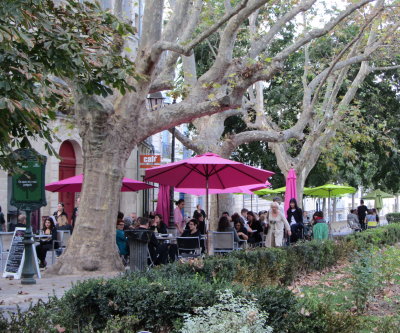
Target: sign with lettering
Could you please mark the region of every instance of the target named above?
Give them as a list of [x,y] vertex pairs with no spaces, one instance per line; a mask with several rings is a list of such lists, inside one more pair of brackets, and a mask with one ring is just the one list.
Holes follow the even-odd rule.
[[140,168],[151,168],[157,166],[159,166],[161,162],[161,155],[140,155]]
[[44,188],[45,184],[45,165],[46,159],[44,155],[40,161],[35,152],[29,149],[25,149],[23,150],[19,150],[19,152],[23,158],[17,164],[21,172],[12,176],[12,190],[11,205],[21,208],[29,206],[33,210],[46,205],[46,201]]
[[[17,227],[14,232],[7,258],[7,259],[3,274],[3,277],[13,277],[14,279],[18,279],[21,277],[22,269],[25,257],[25,246],[23,242],[26,230],[26,228]],[[34,244],[32,244],[34,256],[35,264],[35,269],[38,276],[40,279],[40,273],[35,249]]]

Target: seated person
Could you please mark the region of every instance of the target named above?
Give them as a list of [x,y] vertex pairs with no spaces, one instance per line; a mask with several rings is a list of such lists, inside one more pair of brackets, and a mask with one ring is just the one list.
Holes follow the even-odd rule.
[[313,218],[313,238],[316,240],[324,240],[328,239],[329,235],[329,229],[327,224],[323,217],[323,213],[322,211],[318,211],[314,213]]
[[246,229],[243,225],[241,221],[236,221],[234,225],[235,229],[240,240],[248,240],[248,234]]
[[58,219],[57,231],[58,230],[69,230],[72,235],[72,233],[73,229],[71,224],[69,224],[66,216],[65,215],[61,215]]
[[161,214],[155,214],[154,218],[152,221],[150,228],[150,230],[152,230],[161,234],[166,234],[168,233],[167,226],[163,221],[162,216]]
[[351,209],[349,214],[347,216],[347,221],[348,225],[352,230],[357,231],[361,231],[361,227],[357,213],[357,209]]
[[148,218],[143,217],[139,219],[140,223],[139,227],[135,230],[146,230],[151,231],[151,234],[150,239],[148,245],[150,255],[152,260],[154,264],[165,264],[167,263],[168,255],[168,248],[167,244],[159,244],[159,243],[154,233],[154,232],[149,229],[149,224],[150,222]]
[[254,244],[259,243],[263,240],[261,235],[263,231],[263,228],[261,224],[256,218],[255,214],[251,211],[250,210],[247,214],[248,226],[248,235],[249,237],[248,242]]
[[[182,237],[198,237],[200,241],[200,245],[202,250],[203,253],[205,249],[204,243],[204,240],[201,239],[201,234],[199,230],[198,229],[198,221],[195,219],[191,219],[188,223],[188,229],[185,229],[181,236]],[[194,247],[193,243],[190,247]]]
[[19,227],[26,228],[26,216],[22,214],[21,213],[18,217],[18,222],[15,226],[15,228]]
[[123,260],[124,264],[126,264],[126,260],[129,253],[129,250],[127,242],[124,231],[125,223],[122,221],[117,221],[116,226],[117,226],[116,235],[116,241],[120,256],[124,259]]
[[185,229],[181,236],[182,237],[200,237],[200,232],[198,229],[198,221],[195,219],[191,219],[188,223],[188,229]]
[[[36,250],[37,256],[40,261],[39,267],[44,269],[47,265],[46,258],[47,251],[52,249],[53,247],[53,241],[57,240],[57,230],[52,219],[50,218],[46,218],[43,228],[43,234],[48,236],[47,238],[43,238],[40,240],[40,244],[36,246]],[[57,249],[58,247],[58,243],[54,243],[54,248]]]
[[235,228],[231,227],[230,224],[229,220],[226,216],[222,216],[219,220],[217,232],[233,232],[234,238],[234,243],[239,244],[240,240],[236,231]]

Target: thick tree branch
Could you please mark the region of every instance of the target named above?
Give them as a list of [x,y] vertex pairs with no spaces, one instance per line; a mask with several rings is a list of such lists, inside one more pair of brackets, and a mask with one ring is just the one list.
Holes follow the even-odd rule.
[[[195,141],[190,138],[186,136],[182,133],[176,128],[175,127],[174,133],[175,137],[188,149],[192,150],[198,154],[200,154],[201,153],[200,148],[195,142]],[[169,130],[172,134],[173,133],[171,129]]]

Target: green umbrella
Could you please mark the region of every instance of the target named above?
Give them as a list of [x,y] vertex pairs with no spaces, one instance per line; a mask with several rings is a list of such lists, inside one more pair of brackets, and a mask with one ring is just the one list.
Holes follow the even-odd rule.
[[324,198],[328,198],[328,212],[329,222],[331,222],[330,199],[332,197],[336,197],[344,195],[350,193],[354,193],[356,192],[356,188],[350,186],[346,186],[330,184],[325,184],[325,185],[313,188],[310,188],[306,190],[304,190],[304,194],[312,196]]
[[350,186],[346,186],[330,184],[325,184],[325,185],[317,187],[305,189],[304,194],[317,197],[326,198],[341,196],[350,193],[354,193],[356,192],[356,188]]
[[[286,192],[286,187],[279,187],[281,188],[273,189],[269,189],[267,188],[255,191],[254,192],[255,194],[260,195],[268,195],[277,194],[281,194]],[[310,188],[304,187],[304,192]]]
[[388,198],[393,198],[394,196],[390,194],[384,192],[380,190],[376,190],[372,192],[371,192],[364,196],[363,195],[363,199],[370,200],[375,200],[375,208],[379,210],[382,209],[383,205],[383,200],[381,199]]

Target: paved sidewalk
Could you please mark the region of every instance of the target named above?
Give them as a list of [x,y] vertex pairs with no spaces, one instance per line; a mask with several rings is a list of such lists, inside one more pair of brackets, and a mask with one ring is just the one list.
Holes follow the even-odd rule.
[[67,290],[71,288],[73,284],[87,279],[101,277],[110,278],[118,275],[119,273],[110,274],[105,276],[97,274],[85,276],[84,277],[75,275],[60,276],[42,277],[42,279],[36,279],[36,285],[21,285],[21,280],[12,280],[0,277],[0,312],[9,311],[16,311],[18,305],[23,311],[28,309],[31,303],[36,304],[40,298],[41,299],[46,302],[50,296],[55,295],[60,298]]

